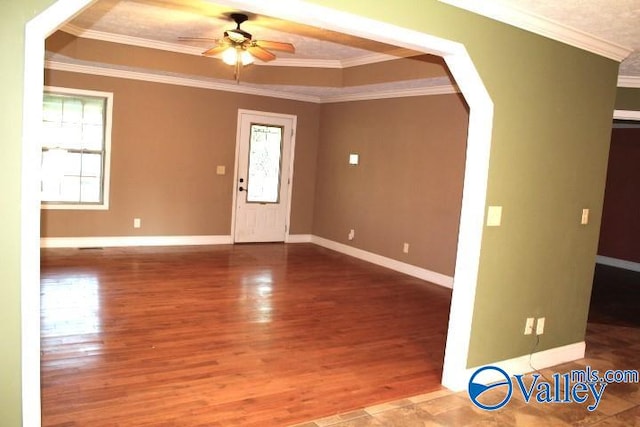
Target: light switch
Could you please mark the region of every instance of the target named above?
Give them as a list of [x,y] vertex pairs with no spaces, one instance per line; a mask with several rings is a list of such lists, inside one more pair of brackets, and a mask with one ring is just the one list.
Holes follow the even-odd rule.
[[589,220],[589,210],[590,209],[586,208],[582,210],[581,224],[584,225],[588,224]]
[[502,206],[490,206],[488,207],[487,218],[487,226],[500,226],[501,224]]
[[217,176],[218,175],[225,175],[226,171],[226,169],[224,165],[218,165],[216,169]]
[[353,154],[349,154],[349,164],[352,165],[358,165],[359,161],[359,155],[357,154],[351,153]]

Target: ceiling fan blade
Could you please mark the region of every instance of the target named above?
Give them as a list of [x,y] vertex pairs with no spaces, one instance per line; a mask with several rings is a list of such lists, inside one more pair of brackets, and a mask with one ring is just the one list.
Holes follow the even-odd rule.
[[267,62],[275,59],[276,57],[274,54],[261,47],[256,45],[252,45],[247,48],[247,50],[250,54],[263,61]]
[[226,49],[228,48],[228,46],[224,44],[223,44],[213,47],[202,53],[203,56],[213,56],[222,52]]
[[290,43],[271,41],[264,40],[260,40],[255,42],[256,45],[262,48],[281,51],[291,53],[295,53],[295,47]]

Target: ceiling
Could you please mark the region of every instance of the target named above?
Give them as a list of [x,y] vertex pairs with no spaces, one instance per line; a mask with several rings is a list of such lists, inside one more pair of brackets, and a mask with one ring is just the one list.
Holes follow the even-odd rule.
[[[621,63],[619,74],[622,78],[640,79],[640,0],[439,0],[516,26],[556,38],[569,44],[580,39],[593,38],[582,45],[578,43],[579,48],[597,41],[596,39],[618,46],[626,53]],[[553,30],[548,30],[548,26],[556,26]]]
[[619,75],[624,76],[633,76],[640,77],[640,0],[508,0],[510,5],[584,32],[599,38],[628,48],[633,52],[621,63]]
[[[214,45],[214,41],[180,41],[180,37],[220,38],[224,30],[235,27],[227,16],[235,10],[204,0],[99,0],[65,26],[63,30],[76,36],[197,55]],[[631,81],[640,81],[640,0],[440,0],[455,6],[464,8],[535,32],[537,28],[527,28],[528,23],[543,21],[545,26],[560,24],[560,39],[567,33],[582,35],[591,43],[594,36],[605,41],[617,48],[617,60],[629,56],[621,62],[620,76]],[[303,67],[341,68],[375,63],[412,55],[410,51],[381,43],[266,16],[250,15],[250,19],[242,25],[243,30],[253,33],[254,39],[290,42],[296,47],[295,55],[276,51],[277,59],[265,65]],[[407,90],[429,86],[456,88],[448,76],[443,77],[354,87],[324,89],[315,87],[260,85],[244,85],[277,90],[291,91],[310,96],[321,96],[328,93],[332,96],[378,91]],[[50,54],[48,60],[71,63],[74,59]]]

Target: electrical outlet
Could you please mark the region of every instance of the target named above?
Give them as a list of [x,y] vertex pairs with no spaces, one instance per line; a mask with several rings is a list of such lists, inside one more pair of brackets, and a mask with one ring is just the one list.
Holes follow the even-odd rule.
[[489,206],[487,212],[487,226],[492,227],[496,227],[501,225],[502,210],[502,206]]
[[353,229],[352,228],[349,232],[348,236],[348,240],[353,240],[355,237],[355,230]]
[[133,227],[136,228],[140,228],[141,226],[141,219],[139,218],[134,218],[133,223]]
[[542,335],[544,332],[545,321],[545,317],[542,317],[537,319],[536,328],[536,335]]
[[525,323],[524,334],[525,335],[531,335],[533,332],[533,328],[535,319],[533,318],[527,318]]
[[403,248],[403,253],[405,253],[405,254],[409,253],[409,243],[404,243]]
[[589,210],[590,209],[586,208],[582,210],[581,223],[581,225],[587,225],[589,222]]

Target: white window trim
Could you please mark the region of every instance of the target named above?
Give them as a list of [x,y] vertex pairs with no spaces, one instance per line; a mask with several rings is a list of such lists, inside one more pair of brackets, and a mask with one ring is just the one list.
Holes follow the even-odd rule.
[[44,91],[48,92],[71,95],[101,97],[106,99],[105,118],[104,152],[103,191],[102,204],[76,204],[66,203],[62,204],[50,203],[41,203],[41,209],[50,210],[109,210],[110,180],[111,146],[112,117],[113,103],[113,93],[81,89],[50,86],[44,86]]

